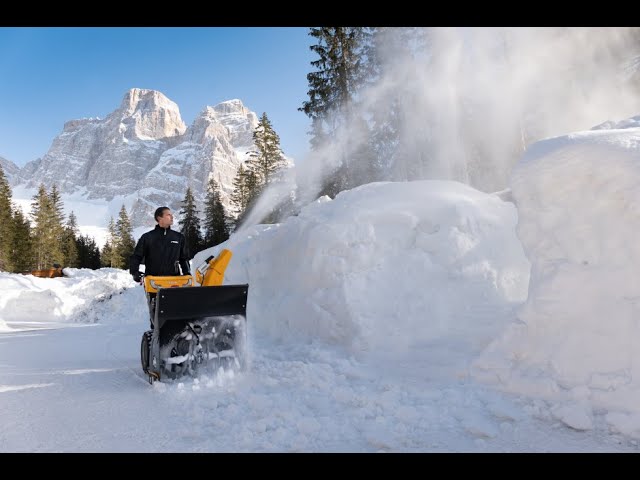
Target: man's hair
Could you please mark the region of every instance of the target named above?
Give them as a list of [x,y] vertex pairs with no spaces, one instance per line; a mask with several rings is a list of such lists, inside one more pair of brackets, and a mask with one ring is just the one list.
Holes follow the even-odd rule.
[[158,222],[158,218],[163,216],[165,210],[170,210],[169,207],[163,206],[162,207],[158,207],[155,211],[154,216],[155,221]]

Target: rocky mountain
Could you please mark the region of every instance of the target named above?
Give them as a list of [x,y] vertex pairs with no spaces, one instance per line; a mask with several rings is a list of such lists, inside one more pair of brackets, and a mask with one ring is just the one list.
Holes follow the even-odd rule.
[[15,164],[11,161],[5,158],[0,156],[0,165],[4,174],[6,179],[11,183],[14,176],[19,172],[20,168]]
[[198,115],[188,128],[183,121],[177,105],[159,91],[134,88],[126,93],[120,106],[105,118],[90,118],[66,122],[61,134],[55,138],[48,152],[40,159],[28,163],[13,176],[11,184],[35,189],[41,182],[50,187],[54,182],[63,193],[81,192],[89,199],[120,200],[132,208],[132,223],[134,227],[154,225],[153,212],[159,205],[166,205],[178,212],[186,190],[190,186],[199,205],[203,205],[208,180],[211,176],[220,184],[223,203],[229,208],[233,179],[241,162],[246,160],[246,153],[253,148],[252,134],[258,122],[256,114],[245,107],[240,100],[230,100],[212,107],[208,106]]

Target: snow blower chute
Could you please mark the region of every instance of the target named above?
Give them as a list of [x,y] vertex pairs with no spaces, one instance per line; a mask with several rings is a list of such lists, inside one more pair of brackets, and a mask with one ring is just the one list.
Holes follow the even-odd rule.
[[219,368],[242,370],[246,365],[246,311],[248,284],[222,285],[225,270],[233,253],[225,248],[216,258],[210,257],[195,271],[195,278],[191,275],[169,276],[144,276],[144,287],[150,314],[152,329],[143,334],[141,344],[141,361],[143,371],[147,374],[150,384],[165,377],[173,379],[186,374],[194,376],[204,369],[215,371]]

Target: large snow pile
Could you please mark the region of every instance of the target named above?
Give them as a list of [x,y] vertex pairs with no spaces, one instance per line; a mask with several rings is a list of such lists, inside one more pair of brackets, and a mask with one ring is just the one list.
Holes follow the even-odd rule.
[[551,401],[553,414],[574,428],[589,429],[597,425],[599,412],[607,411],[605,419],[610,429],[640,437],[640,244],[637,240],[640,227],[640,126],[632,119],[621,123],[602,125],[593,130],[545,140],[532,146],[514,170],[511,185],[519,216],[517,232],[532,265],[528,298],[518,314],[519,322],[507,329],[503,337],[497,340],[476,363],[479,375],[486,379],[496,381],[510,391],[543,397]]
[[[35,327],[52,322],[100,322],[94,307],[97,302],[102,302],[111,298],[115,292],[120,292],[135,285],[128,271],[110,268],[99,270],[65,268],[63,272],[65,276],[56,278],[40,278],[29,275],[19,275],[0,272],[0,327],[7,331],[13,325],[23,328],[31,325]],[[140,312],[123,308],[122,315],[123,321],[140,321]],[[141,308],[147,311],[143,293],[139,293]],[[118,302],[112,302],[112,309],[119,309]]]
[[404,183],[374,183],[341,193],[333,200],[323,197],[280,225],[253,227],[237,233],[222,245],[198,253],[191,264],[196,267],[210,254],[227,247],[234,253],[224,283],[249,283],[248,322],[279,339],[322,340],[352,348],[356,351],[404,349],[448,335],[462,334],[467,337],[492,335],[505,324],[496,320],[496,313],[510,309],[512,304],[524,301],[528,285],[529,265],[515,232],[517,217],[514,205],[456,182],[440,181],[421,181]]

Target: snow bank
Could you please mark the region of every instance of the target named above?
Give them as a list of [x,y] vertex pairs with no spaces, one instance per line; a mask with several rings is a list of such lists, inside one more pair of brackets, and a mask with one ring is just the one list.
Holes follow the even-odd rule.
[[[552,399],[558,418],[574,428],[592,428],[594,408],[618,409],[624,412],[640,412],[640,244],[637,240],[640,221],[640,116],[618,124],[606,123],[593,130],[545,140],[534,144],[514,170],[511,185],[519,216],[518,233],[532,266],[528,299],[518,314],[520,322],[511,326],[476,362],[479,377],[499,382],[508,390]],[[621,431],[625,422],[640,437],[640,423],[625,421],[614,415],[607,419],[613,431]]]
[[[135,286],[128,271],[110,268],[105,268],[99,270],[64,268],[65,277],[49,278],[40,278],[29,275],[20,275],[0,272],[0,327],[4,326],[5,330],[15,324],[31,324],[51,322],[74,322],[78,321],[93,322],[98,320],[92,316],[92,308],[95,304],[111,298],[113,294]],[[146,311],[144,296],[141,292],[140,301]]]
[[303,338],[309,341],[319,339],[361,350],[380,348],[385,350],[405,348],[449,334],[466,334],[496,324],[495,312],[514,302],[523,302],[526,296],[529,266],[515,233],[516,213],[514,205],[456,182],[440,181],[422,181],[405,183],[374,183],[341,193],[333,201],[325,197],[306,207],[299,216],[290,218],[280,225],[254,227],[238,233],[222,245],[198,253],[192,263],[195,268],[210,254],[227,247],[234,253],[224,283],[249,283],[248,322],[280,339]]

